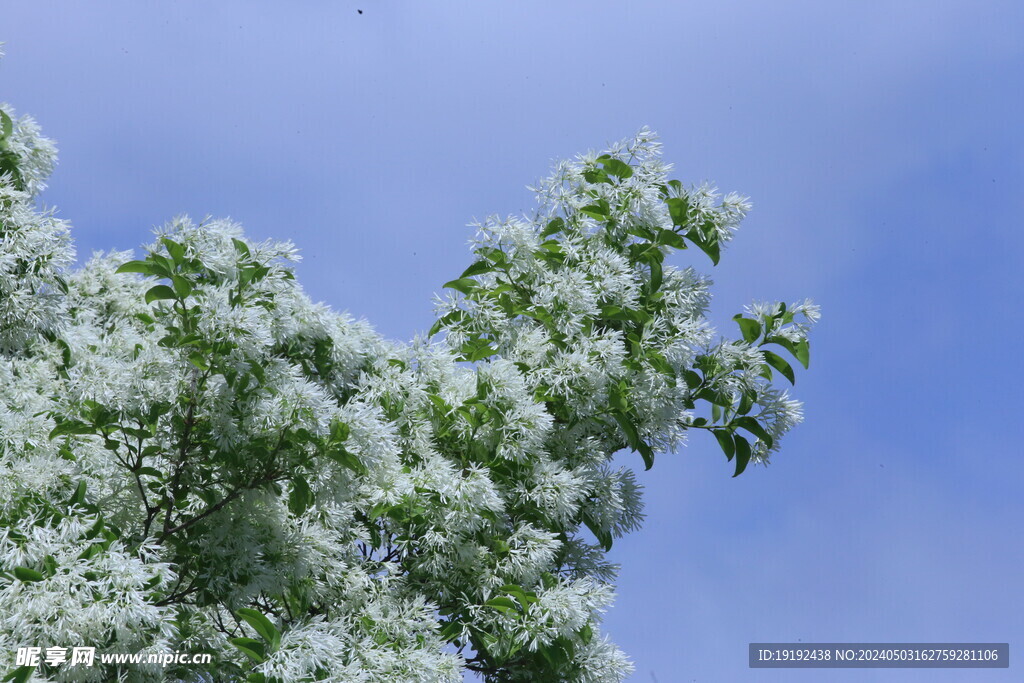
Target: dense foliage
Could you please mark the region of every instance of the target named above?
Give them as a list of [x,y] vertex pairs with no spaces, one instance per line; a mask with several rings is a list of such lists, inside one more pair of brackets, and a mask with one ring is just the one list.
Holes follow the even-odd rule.
[[[671,180],[648,131],[605,152],[562,163],[537,187],[537,215],[480,224],[471,265],[447,287],[431,337],[403,345],[383,340],[368,325],[310,301],[292,277],[296,251],[289,243],[252,243],[232,222],[173,220],[136,261],[131,253],[100,253],[77,270],[67,224],[34,203],[56,155],[32,122],[4,106],[0,142],[0,623],[0,671],[14,680],[458,681],[468,670],[488,681],[621,681],[631,669],[627,658],[599,630],[600,614],[611,602],[615,567],[604,558],[615,538],[638,527],[643,516],[634,472],[610,466],[614,453],[629,448],[647,468],[697,429],[724,450],[736,476],[777,449],[781,435],[800,420],[800,405],[771,383],[775,374],[794,380],[788,356],[808,365],[807,328],[818,316],[812,304],[756,304],[738,317],[740,340],[718,340],[706,320],[709,279],[665,262],[671,252],[695,246],[715,263],[749,206],[745,198]],[[15,666],[16,648],[80,645],[106,652],[212,652],[210,665]]]

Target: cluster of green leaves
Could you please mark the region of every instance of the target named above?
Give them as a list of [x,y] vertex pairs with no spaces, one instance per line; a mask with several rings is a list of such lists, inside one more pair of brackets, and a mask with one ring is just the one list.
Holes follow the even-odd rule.
[[[745,391],[736,404],[731,397],[712,397],[712,419],[720,425],[711,429],[729,461],[735,456],[736,476],[743,472],[752,456],[750,442],[736,430],[743,429],[763,441],[768,448],[773,447],[773,438],[761,421],[749,414],[756,401],[752,391]],[[793,322],[794,316],[782,302],[777,313],[763,315],[760,320],[746,318],[739,314],[734,317],[740,328],[744,341],[751,345],[756,343],[764,360],[761,369],[763,376],[770,381],[773,377],[773,368],[785,377],[791,384],[795,383],[795,374],[789,362],[771,350],[759,348],[769,344],[774,344],[787,350],[806,369],[809,365],[809,342],[805,339],[795,342],[783,336],[773,334],[779,327]],[[705,424],[698,419],[694,426],[701,426]]]
[[[729,460],[735,460],[735,477],[745,470],[751,458],[752,444],[744,432],[772,447],[773,441],[768,425],[753,412],[756,396],[752,390],[738,397],[722,389],[722,380],[736,369],[721,366],[710,351],[698,354],[692,367],[678,371],[647,339],[647,326],[667,317],[663,265],[667,253],[694,244],[716,264],[720,259],[721,235],[713,219],[693,210],[680,182],[673,180],[660,188],[674,225],[672,229],[629,221],[628,195],[619,206],[613,206],[600,192],[590,190],[593,200],[578,210],[554,217],[539,232],[540,242],[532,255],[551,271],[580,265],[569,260],[562,240],[582,236],[587,218],[601,225],[604,245],[623,255],[646,278],[636,306],[628,309],[604,300],[598,315],[587,321],[582,333],[588,335],[611,330],[621,333],[626,345],[625,369],[638,373],[649,368],[661,373],[670,386],[684,381],[689,391],[688,410],[706,404],[708,416],[694,419],[692,427],[711,431]],[[512,254],[500,246],[487,245],[475,248],[476,260],[457,278],[444,285],[460,293],[463,304],[447,312],[435,324],[430,334],[458,328],[462,342],[458,350],[461,361],[478,362],[502,354],[502,340],[496,331],[480,325],[472,306],[483,303],[497,307],[509,318],[527,319],[544,327],[552,349],[566,350],[572,342],[556,325],[557,311],[540,304],[530,282],[512,273]],[[564,638],[526,654],[502,633],[488,633],[471,624],[467,606],[444,605],[441,614],[449,616],[442,633],[456,645],[470,644],[476,653],[475,668],[499,681],[501,670],[530,671],[541,681],[571,676],[574,642]],[[619,448],[628,448],[640,454],[647,470],[654,465],[654,448],[642,438],[632,373],[611,384],[604,413],[586,416],[572,413],[565,399],[541,384],[535,397],[562,426],[573,427],[586,419],[605,429]],[[477,438],[477,429],[497,418],[483,402],[487,390],[483,386],[476,397],[459,406],[450,406],[439,396],[433,394],[435,434],[442,438],[453,432],[457,417],[473,427],[464,446],[446,442],[446,452],[463,453],[463,462],[487,465],[494,481],[511,485],[524,475],[521,464],[495,458],[495,443]],[[789,350],[806,368],[809,350],[806,342],[792,343],[772,331],[794,320],[784,307],[779,315],[756,321],[738,317],[745,343],[775,344]],[[571,527],[562,528],[528,509],[514,510],[512,516],[569,537],[579,525],[586,526],[606,551],[612,549],[612,534],[598,524],[584,507]],[[631,165],[605,154],[583,173],[589,183],[619,185],[634,175]],[[486,606],[514,616],[529,609],[534,593],[512,583],[501,588],[504,594],[487,601]],[[792,368],[774,352],[764,348],[764,376],[770,381],[773,367],[793,382]],[[494,553],[500,556],[503,529],[498,529],[490,543]],[[469,628],[469,643],[459,640],[465,628]],[[669,334],[684,335],[682,330],[672,329]],[[520,364],[524,374],[531,370]]]
[[[680,229],[688,240],[708,255],[714,266],[719,263],[721,252],[720,236],[713,219],[708,216],[699,221],[687,196],[683,193],[682,184],[679,180],[671,180],[661,189],[674,224]],[[679,248],[687,248],[684,243]]]
[[[757,320],[746,318],[739,314],[734,317],[740,327],[744,341],[750,344],[757,343],[760,348],[768,344],[774,344],[786,350],[806,369],[809,365],[810,349],[808,340],[804,339],[794,342],[787,337],[774,333],[781,327],[794,322],[794,313],[787,310],[785,303],[780,303],[777,312],[763,315]],[[762,349],[766,364],[775,369],[789,380],[791,384],[795,384],[795,374],[789,362],[769,349]],[[771,373],[768,369],[766,376],[771,381]]]
[[[489,676],[514,671],[520,676],[529,675],[535,680],[562,680],[574,670],[573,656],[578,641],[563,637],[530,651],[506,629],[480,621],[481,607],[527,623],[536,616],[529,612],[538,601],[536,590],[512,582],[501,586],[486,600],[466,588],[475,584],[475,577],[463,573],[464,569],[454,568],[442,579],[420,569],[420,539],[440,524],[445,507],[437,491],[417,486],[413,493],[395,502],[381,502],[357,518],[370,532],[363,554],[367,561],[398,564],[409,583],[428,589],[442,619],[440,635],[461,651],[468,647],[474,654],[468,666]],[[435,446],[463,468],[486,467],[491,480],[508,487],[527,476],[529,464],[497,456],[502,411],[490,401],[492,390],[487,380],[477,375],[477,393],[454,407],[435,391],[426,394],[429,400],[424,416],[432,423]],[[526,505],[499,515],[487,510],[475,510],[483,522],[473,536],[473,542],[487,549],[490,570],[498,572],[513,551],[508,538],[516,526],[526,521],[540,528],[554,529],[551,520],[538,509]],[[382,401],[388,416],[394,419],[402,412],[408,397],[391,395]],[[365,628],[383,646],[387,635],[367,622]],[[542,574],[542,587],[553,588],[559,581],[553,574]],[[589,642],[594,630],[585,625],[577,639]],[[392,358],[388,364],[407,370],[405,362]],[[415,455],[407,454],[407,467],[418,463]],[[572,530],[557,528],[564,536]]]
[[[205,334],[200,325],[206,288],[224,283],[225,276],[208,269],[199,256],[167,236],[160,239],[162,250],[149,252],[144,259],[122,264],[116,273],[137,273],[158,281],[143,294],[149,309],[134,316],[149,332],[160,334],[159,345],[178,354],[182,361],[184,390],[170,400],[149,402],[144,411],[116,410],[92,400],[84,400],[74,413],[55,409],[50,440],[63,439],[59,452],[74,461],[77,440],[97,438],[134,481],[145,515],[142,527],[124,541],[132,548],[153,537],[167,548],[178,577],[174,585],[151,585],[150,599],[157,605],[191,604],[197,606],[217,604],[223,597],[208,589],[210,574],[198,563],[194,548],[205,521],[248,491],[267,489],[281,495],[287,486],[289,509],[300,516],[314,501],[307,479],[316,467],[312,454],[323,454],[357,473],[366,473],[365,465],[343,447],[349,428],[336,420],[328,436],[316,436],[298,426],[270,435],[255,435],[242,448],[222,449],[217,446],[215,436],[201,409],[211,379],[220,374],[232,391],[237,419],[242,420],[254,395],[263,390],[267,357],[250,358],[245,373],[230,358],[238,346],[224,336]],[[273,299],[253,286],[269,276],[291,279],[291,271],[272,268],[256,257],[245,242],[234,240],[237,258],[230,305],[275,306]],[[71,511],[59,510],[41,498],[39,503],[54,509],[37,523],[56,524],[65,513],[96,515],[96,522],[82,541],[88,544],[80,559],[91,559],[124,533],[106,521],[98,508],[85,502],[85,482],[81,482],[69,504]],[[278,647],[281,635],[265,616],[248,608],[237,611],[239,617],[267,640],[264,644],[241,636],[230,641],[256,663]],[[289,348],[274,349],[267,354],[300,363],[307,372],[330,371],[323,365],[331,350],[318,344],[309,359],[296,350],[294,359],[288,358]],[[19,567],[1,580],[42,581],[50,565],[44,562],[43,570]],[[53,338],[63,351],[63,377],[76,364],[70,348],[63,340]],[[297,611],[310,608],[299,591],[291,595]],[[248,680],[263,683],[263,675],[254,673]]]
[[[317,436],[298,426],[271,435],[252,435],[242,448],[219,448],[211,426],[203,417],[202,404],[211,380],[219,374],[232,392],[235,416],[242,421],[254,396],[264,389],[266,356],[250,358],[245,373],[229,358],[238,348],[229,338],[204,332],[200,326],[205,288],[224,282],[224,275],[212,271],[183,245],[165,236],[160,242],[164,252],[152,251],[143,259],[122,264],[117,273],[138,273],[163,282],[150,286],[143,296],[150,309],[135,316],[148,331],[160,333],[159,345],[173,351],[182,359],[184,390],[171,400],[150,402],[144,412],[115,410],[91,400],[83,401],[76,416],[55,412],[51,439],[65,438],[64,451],[74,458],[74,439],[97,437],[132,478],[145,510],[144,525],[131,540],[135,545],[152,536],[175,551],[171,557],[178,570],[178,584],[152,596],[157,604],[173,604],[187,601],[199,605],[212,604],[220,598],[207,590],[207,575],[198,565],[191,545],[205,520],[248,491],[266,489],[281,495],[287,486],[289,507],[294,514],[302,514],[314,501],[307,477],[316,468],[311,453],[322,453],[356,472],[366,472],[362,463],[342,446],[348,435],[346,425],[335,423],[328,437]],[[246,243],[235,239],[237,261],[232,288],[232,305],[274,306],[273,300],[255,290],[254,285],[271,273],[271,268],[254,257]],[[65,344],[65,365],[75,362]],[[291,278],[290,271],[278,270],[274,277]],[[204,504],[196,513],[196,498]]]
[[[63,504],[54,503],[39,496],[32,496],[21,501],[22,510],[12,510],[10,517],[19,517],[18,513],[31,506],[33,512],[34,526],[53,529],[65,518],[72,517],[95,520],[79,540],[85,547],[79,556],[78,560],[87,560],[108,549],[113,542],[119,540],[121,533],[117,527],[105,520],[100,510],[86,500],[86,483],[80,480],[70,498]],[[42,581],[58,572],[57,560],[51,555],[47,555],[42,561],[40,570],[22,566],[14,567],[11,572],[0,572],[0,580],[31,582]],[[27,538],[26,530],[11,527],[8,532],[8,537],[15,542],[24,542]]]
[[[281,639],[281,633],[275,625],[262,613],[257,610],[249,608],[241,608],[235,611],[236,617],[247,624],[255,631],[259,638],[252,638],[243,636],[230,638],[229,642],[245,655],[255,664],[260,664],[266,661],[267,657],[280,647]],[[268,679],[263,673],[256,671],[251,671],[246,678],[247,683],[268,683]]]
[[[710,354],[698,355],[694,367],[679,373],[658,350],[643,342],[646,326],[666,313],[662,291],[664,258],[672,249],[684,250],[692,242],[717,265],[721,254],[721,235],[713,219],[694,211],[680,181],[672,179],[659,188],[675,227],[671,229],[629,221],[626,228],[627,240],[615,238],[615,231],[628,209],[625,198],[620,206],[613,206],[595,190],[589,190],[595,201],[568,215],[552,218],[539,234],[543,240],[535,255],[554,271],[568,264],[559,236],[580,233],[584,215],[604,225],[605,245],[626,256],[632,266],[644,269],[647,279],[636,308],[625,309],[606,301],[599,315],[588,322],[584,334],[610,329],[621,332],[627,344],[626,367],[637,372],[648,366],[663,374],[671,385],[681,380],[689,386],[691,398],[685,407],[694,409],[698,400],[710,405],[710,418],[698,418],[691,426],[711,430],[730,461],[736,456],[735,477],[744,471],[751,457],[751,443],[736,431],[742,428],[772,447],[768,426],[750,414],[756,397],[749,391],[738,400],[718,388],[721,378],[733,371],[716,364]],[[569,342],[554,324],[554,312],[534,302],[534,292],[511,274],[507,252],[489,245],[474,250],[478,257],[458,278],[444,285],[461,293],[467,302],[492,301],[510,317],[523,316],[544,324],[554,347],[565,350]],[[653,466],[654,450],[640,436],[637,417],[631,399],[636,389],[623,379],[610,388],[606,415],[592,418],[619,426],[625,446],[642,456],[646,470]],[[793,314],[783,308],[779,315],[756,321],[737,316],[745,342],[754,343],[763,335],[760,345],[775,344],[789,351],[807,368],[810,348],[806,340],[796,343],[772,333],[777,327],[793,322]],[[631,165],[605,154],[583,173],[588,182],[617,185],[634,175]],[[467,325],[468,335],[460,350],[462,361],[479,361],[500,353],[495,338],[487,331]],[[772,350],[764,349],[764,375],[771,381],[771,367],[795,383],[793,368]],[[430,334],[473,321],[470,312],[458,307],[437,320]],[[557,399],[541,388],[537,399],[546,401],[550,412],[563,422],[574,421]],[[475,276],[493,272],[498,274],[495,286],[484,286]],[[604,533],[598,535],[603,546],[610,548],[610,539]]]
[[[574,659],[578,647],[590,643],[594,636],[593,627],[588,623],[577,631],[574,638],[560,636],[548,643],[538,643],[535,650],[525,649],[523,641],[510,637],[507,632],[489,632],[474,625],[468,615],[453,614],[451,608],[443,608],[439,614],[450,617],[441,634],[457,646],[462,645],[461,634],[464,628],[469,630],[478,670],[492,674],[503,671],[516,672],[517,680],[563,680],[583,672]],[[505,584],[496,589],[497,595],[483,603],[484,607],[520,621],[524,626],[528,624],[530,609],[539,602],[536,593],[516,584]],[[545,588],[553,588],[559,583],[553,574],[545,573],[541,575],[541,585]]]

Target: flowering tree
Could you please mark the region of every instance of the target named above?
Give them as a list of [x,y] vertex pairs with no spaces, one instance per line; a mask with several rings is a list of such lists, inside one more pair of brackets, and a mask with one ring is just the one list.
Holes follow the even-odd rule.
[[[739,341],[717,340],[704,316],[709,300],[707,277],[665,263],[671,252],[695,246],[715,263],[749,206],[745,198],[671,180],[648,131],[603,153],[563,163],[536,190],[540,208],[532,218],[490,220],[479,226],[471,264],[448,288],[430,337],[404,345],[383,340],[366,324],[309,301],[292,275],[296,252],[289,243],[251,243],[232,222],[173,220],[136,261],[130,253],[98,254],[77,271],[67,224],[34,205],[56,156],[31,120],[3,107],[0,143],[0,629],[0,670],[7,680],[358,681],[458,681],[468,671],[487,681],[620,681],[631,669],[627,657],[599,632],[600,613],[611,603],[615,568],[604,557],[615,539],[641,524],[641,499],[633,471],[611,467],[613,454],[628,448],[650,469],[656,453],[677,449],[690,431],[709,432],[740,474],[752,462],[765,463],[784,433],[800,419],[800,405],[771,384],[776,373],[793,383],[794,372],[784,353],[808,365],[807,327],[818,317],[812,304],[755,304],[738,317]],[[49,647],[90,646],[102,653],[213,653],[211,663],[62,665],[44,654]],[[15,662],[18,647],[43,647],[43,661]]]

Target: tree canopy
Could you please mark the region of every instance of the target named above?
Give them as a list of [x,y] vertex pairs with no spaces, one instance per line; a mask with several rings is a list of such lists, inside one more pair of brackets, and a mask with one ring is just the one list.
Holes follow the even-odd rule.
[[[289,242],[253,242],[231,221],[174,219],[140,253],[105,252],[77,268],[68,224],[34,202],[55,162],[55,149],[31,121],[5,105],[0,116],[0,655],[0,674],[16,681],[458,681],[469,671],[488,681],[621,681],[632,669],[627,657],[600,631],[601,614],[612,602],[615,567],[605,558],[615,539],[641,525],[640,486],[632,469],[612,466],[613,455],[627,448],[647,470],[696,430],[725,452],[734,475],[767,460],[802,413],[783,387],[809,359],[808,330],[819,314],[812,303],[755,303],[736,316],[738,339],[719,339],[706,319],[710,281],[698,271],[667,262],[680,249],[716,264],[750,205],[742,196],[671,179],[654,135],[646,130],[606,151],[560,163],[537,187],[538,209],[531,216],[480,223],[467,270],[447,284],[431,333],[405,344],[384,340],[370,326],[308,299],[292,274],[297,251]],[[18,647],[95,647],[97,653],[213,653],[208,664],[22,664],[14,660]]]

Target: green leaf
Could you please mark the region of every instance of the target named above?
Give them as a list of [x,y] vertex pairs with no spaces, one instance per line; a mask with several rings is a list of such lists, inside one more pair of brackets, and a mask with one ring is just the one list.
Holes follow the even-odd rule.
[[540,234],[540,238],[542,239],[563,231],[565,227],[565,221],[560,217],[556,217],[550,221]]
[[151,263],[153,274],[162,277],[170,277],[174,271],[173,265],[169,259],[158,253],[151,252],[147,258]]
[[628,387],[625,382],[620,382],[611,386],[608,392],[609,405],[618,411],[624,413],[629,410],[629,403],[627,398],[628,392]]
[[798,362],[806,369],[809,365],[809,340],[803,339],[795,343],[785,337],[779,336],[770,336],[766,338],[764,343],[773,343],[781,346],[791,353]]
[[177,295],[173,289],[166,285],[156,285],[146,292],[145,299],[146,303],[149,304],[159,300],[176,299]]
[[169,254],[174,262],[178,264],[182,263],[185,259],[185,250],[182,245],[164,236],[161,241],[167,249]]
[[127,273],[140,273],[146,275],[154,275],[152,264],[147,261],[134,260],[125,263],[118,267],[115,272],[116,274]]
[[248,245],[243,241],[236,238],[232,238],[232,242],[237,252],[244,257],[250,256],[250,250]]
[[730,393],[711,387],[706,387],[694,395],[694,399],[699,399],[706,400],[715,405],[724,408],[731,408],[733,404],[733,398]]
[[314,497],[304,477],[298,476],[292,480],[292,487],[289,496],[289,508],[293,514],[300,516],[307,510]]
[[80,506],[85,503],[86,489],[86,483],[84,480],[79,482],[74,493],[69,502],[69,505]]
[[551,666],[553,668],[557,670],[561,669],[568,664],[572,660],[575,649],[571,641],[563,637],[559,637],[551,644],[538,647],[538,651]]
[[474,250],[474,253],[493,263],[497,266],[504,266],[507,262],[507,258],[505,253],[498,248],[494,247],[479,247]]
[[539,245],[541,249],[543,249],[553,254],[563,254],[563,247],[557,240],[551,239],[543,242]]
[[443,415],[447,415],[453,411],[453,407],[449,404],[441,397],[435,394],[428,394],[428,399],[438,410]]
[[751,456],[751,450],[749,442],[743,437],[739,435],[735,435],[736,453],[736,469],[733,477],[739,476],[746,468]]
[[499,590],[507,593],[516,599],[521,606],[524,612],[528,610],[530,605],[539,602],[535,593],[523,589],[522,587],[515,584],[507,584],[502,586]]
[[632,317],[629,311],[624,310],[618,306],[611,305],[601,307],[601,315],[603,319],[613,320],[632,321]]
[[654,453],[652,448],[642,440],[637,443],[637,450],[642,456],[645,466],[645,470],[649,470],[653,467],[654,461]]
[[449,312],[436,321],[429,331],[428,336],[433,336],[439,332],[442,328],[454,323],[460,322],[465,319],[467,314],[465,310],[457,309]]
[[7,113],[0,109],[0,132],[2,132],[2,137],[7,138],[11,136],[13,132],[13,121]]
[[71,348],[64,339],[56,338],[53,342],[61,349],[62,363],[65,369],[73,366],[73,360]]
[[710,257],[714,265],[718,265],[720,258],[720,247],[716,238],[707,238],[698,228],[693,228],[686,233],[686,237]]
[[518,611],[518,603],[510,598],[506,597],[495,597],[485,603],[485,605],[499,610],[499,611],[506,612],[511,610]]
[[493,263],[486,261],[476,261],[467,268],[462,274],[459,279],[465,279],[477,275],[493,271],[496,267]]
[[[627,234],[636,236],[646,241],[655,241],[655,235],[653,231],[645,225],[636,224],[632,224],[627,227]],[[640,247],[644,245],[636,245]]]
[[344,442],[349,438],[350,430],[348,424],[339,420],[333,420],[330,426],[330,438],[336,442]]
[[51,555],[46,555],[43,560],[44,576],[49,577],[54,575],[57,570],[57,563],[55,558]]
[[465,342],[460,349],[464,361],[474,362],[485,359],[498,353],[497,349],[493,348],[488,339],[478,339]]
[[447,288],[454,289],[466,295],[468,295],[475,291],[479,288],[479,284],[475,280],[465,277],[444,283],[443,288]]
[[802,365],[806,370],[809,366],[809,340],[804,339],[796,344],[796,348],[795,357]]
[[334,460],[343,466],[361,475],[365,475],[368,471],[366,467],[358,457],[344,448],[337,448],[327,452],[328,457]]
[[599,160],[607,174],[623,180],[630,178],[633,174],[633,169],[626,163],[618,159],[612,158],[605,160]]
[[[618,424],[626,434],[626,439],[630,447],[643,457],[644,469],[648,470],[654,466],[654,453],[649,445],[641,439],[636,427],[625,410],[621,408],[611,412],[611,416]],[[613,405],[618,401],[621,406],[625,400],[621,389],[617,391],[613,388],[609,394],[609,398]]]
[[699,374],[692,370],[687,370],[683,372],[684,381],[690,389],[694,389],[701,385],[703,381]]
[[23,582],[35,582],[42,581],[44,578],[43,574],[33,569],[19,566],[14,568],[13,572],[16,578]]
[[602,221],[607,220],[611,212],[609,203],[604,199],[600,199],[597,203],[585,206],[579,209],[580,212]]
[[673,197],[666,200],[666,205],[668,206],[671,218],[675,226],[684,227],[689,223],[689,200],[685,197]]
[[665,357],[656,351],[652,350],[648,350],[645,355],[648,362],[652,367],[667,377],[675,379],[676,375],[675,370]]
[[266,658],[266,649],[264,643],[251,638],[241,637],[236,638],[230,638],[229,642],[241,651],[255,663],[262,663]]
[[682,236],[672,230],[664,229],[660,229],[658,233],[658,242],[665,245],[678,249],[686,249],[687,247],[685,241]]
[[658,291],[663,281],[663,271],[662,266],[659,260],[655,259],[650,262],[651,276],[649,290],[651,294]]
[[755,320],[744,318],[741,314],[737,314],[733,318],[739,326],[744,340],[748,343],[752,343],[761,336],[761,326],[759,322]]
[[87,532],[86,531],[85,537],[87,540],[91,540],[103,532],[105,528],[105,523],[102,516],[97,516],[97,520]]
[[259,611],[249,608],[241,608],[236,611],[236,615],[248,623],[270,646],[272,650],[276,650],[280,643],[281,634],[271,621]]
[[598,525],[586,512],[583,516],[583,521],[585,525],[595,537],[600,545],[606,552],[611,550],[613,543],[613,539],[611,533]]
[[793,384],[795,384],[795,375],[793,369],[787,361],[773,352],[766,350],[761,350],[768,364],[780,372]]
[[586,181],[590,183],[603,183],[612,184],[612,182],[608,175],[603,170],[597,169],[589,169],[583,172],[583,175]]
[[190,282],[185,278],[174,274],[171,279],[174,291],[178,296],[179,298],[184,299],[192,293],[192,287]]
[[[211,350],[215,353],[226,353],[225,349],[226,345],[229,351],[234,345],[228,346],[228,342],[214,342],[212,346],[209,343],[201,334],[193,333],[175,338],[172,345],[183,347],[188,346],[203,348],[207,350]],[[178,328],[167,328],[176,330]],[[197,307],[193,307],[193,311]]]
[[733,424],[743,428],[755,435],[770,449],[773,444],[773,439],[769,432],[754,417],[748,416],[744,416],[733,420]]
[[451,641],[460,635],[462,631],[462,623],[457,620],[453,619],[446,622],[440,622],[445,625],[438,631],[441,638],[447,641]]
[[72,419],[59,422],[49,435],[49,439],[51,440],[59,436],[70,435],[87,435],[95,433],[95,428],[81,421]]
[[265,384],[265,372],[261,364],[253,361],[248,364],[249,371],[254,378],[258,381],[260,385]]
[[732,433],[727,430],[721,429],[714,429],[712,432],[718,441],[721,448],[726,455],[728,460],[732,460],[735,452],[735,444]]
[[2,679],[3,683],[27,683],[29,682],[35,670],[35,667],[29,666],[21,666],[11,671]]
[[625,434],[629,446],[634,450],[639,450],[640,439],[635,426],[627,415],[621,411],[617,410],[611,413],[613,417]]
[[750,390],[742,392],[740,403],[736,411],[738,415],[746,415],[752,408],[756,397],[754,392]]

